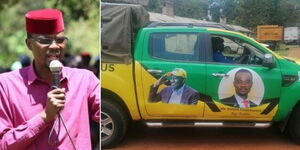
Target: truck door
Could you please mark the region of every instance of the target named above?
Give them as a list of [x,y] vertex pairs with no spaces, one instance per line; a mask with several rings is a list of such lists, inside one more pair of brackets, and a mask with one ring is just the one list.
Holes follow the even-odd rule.
[[210,48],[213,57],[212,61],[208,61],[207,66],[206,86],[207,94],[211,96],[213,100],[219,109],[219,111],[214,111],[210,109],[205,109],[204,117],[208,119],[237,120],[248,120],[267,121],[272,119],[278,109],[279,95],[280,97],[282,79],[279,66],[275,59],[275,67],[273,68],[263,67],[263,57],[269,51],[265,50],[255,42],[243,36],[237,35],[215,33],[210,35],[210,41],[206,41],[212,45]]
[[[154,32],[150,32],[145,33],[142,46],[141,45],[137,45],[135,56],[136,61],[135,63],[136,79],[138,102],[143,119],[161,119],[165,118],[172,119],[194,119],[203,117],[204,104],[200,102],[200,93],[205,93],[205,71],[206,73],[204,60],[205,54],[201,47],[204,45],[203,35],[195,30],[195,32],[186,32],[186,29],[182,30],[178,29],[165,29]],[[154,86],[159,79],[164,80],[161,84]]]

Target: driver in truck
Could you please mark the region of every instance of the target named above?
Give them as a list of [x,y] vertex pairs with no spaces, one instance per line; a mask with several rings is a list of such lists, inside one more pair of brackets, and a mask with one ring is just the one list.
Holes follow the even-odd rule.
[[218,37],[212,37],[212,43],[213,55],[213,59],[215,62],[228,63],[235,63],[235,61],[233,59],[227,58],[224,56],[222,52],[223,52],[224,48],[224,40],[222,38]]

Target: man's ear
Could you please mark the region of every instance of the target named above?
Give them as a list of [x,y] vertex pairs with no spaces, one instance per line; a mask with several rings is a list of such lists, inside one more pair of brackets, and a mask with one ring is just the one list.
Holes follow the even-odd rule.
[[26,44],[28,49],[31,50],[32,50],[32,44],[28,38],[26,38],[25,41]]
[[187,79],[183,78],[182,79],[180,84],[184,85],[186,80]]

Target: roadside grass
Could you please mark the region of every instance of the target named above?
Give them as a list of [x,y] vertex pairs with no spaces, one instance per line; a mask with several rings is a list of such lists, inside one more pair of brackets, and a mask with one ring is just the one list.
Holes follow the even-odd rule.
[[282,56],[288,56],[289,54],[289,50],[292,48],[297,48],[300,46],[298,45],[290,45],[280,44],[279,46],[279,50],[277,50],[273,51]]
[[281,56],[288,56],[289,52],[289,50],[284,49],[273,51],[276,53],[280,55]]

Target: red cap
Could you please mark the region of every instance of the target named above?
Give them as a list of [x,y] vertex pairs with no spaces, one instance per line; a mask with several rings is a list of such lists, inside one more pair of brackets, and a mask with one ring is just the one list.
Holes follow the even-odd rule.
[[28,33],[43,34],[55,34],[60,32],[64,30],[64,25],[62,13],[59,10],[55,9],[41,9],[39,10],[34,10],[26,13],[25,17],[26,19],[26,30]]
[[81,51],[81,56],[90,56],[89,52],[84,52],[86,51],[82,52]]

